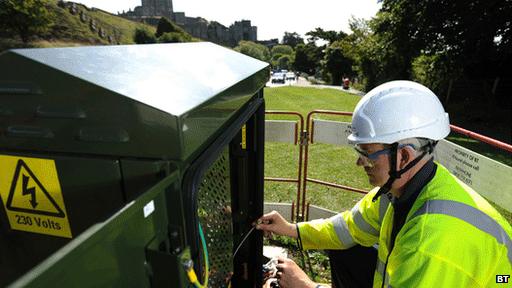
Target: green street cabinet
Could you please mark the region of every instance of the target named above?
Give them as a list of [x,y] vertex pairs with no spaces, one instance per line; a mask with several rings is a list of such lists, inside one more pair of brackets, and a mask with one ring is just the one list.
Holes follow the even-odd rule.
[[252,232],[234,257],[233,252],[263,211],[264,86],[269,74],[268,64],[220,46],[206,42],[188,43],[8,50],[0,55],[0,199],[0,286],[25,287],[193,287],[185,271],[191,268],[203,285],[208,275],[208,287],[261,287],[262,237],[260,232]]

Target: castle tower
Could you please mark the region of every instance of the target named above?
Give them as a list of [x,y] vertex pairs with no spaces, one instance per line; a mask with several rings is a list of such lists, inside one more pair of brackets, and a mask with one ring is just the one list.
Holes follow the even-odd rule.
[[169,18],[172,18],[173,11],[172,0],[155,0],[157,9],[157,13],[161,13],[162,16],[165,16]]
[[172,0],[142,0],[142,12],[143,16],[163,16],[172,19],[173,11]]

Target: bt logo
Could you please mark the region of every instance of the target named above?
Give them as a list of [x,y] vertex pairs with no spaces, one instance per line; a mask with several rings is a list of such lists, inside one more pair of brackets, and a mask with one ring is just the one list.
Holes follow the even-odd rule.
[[508,283],[510,278],[510,275],[496,275],[496,283]]

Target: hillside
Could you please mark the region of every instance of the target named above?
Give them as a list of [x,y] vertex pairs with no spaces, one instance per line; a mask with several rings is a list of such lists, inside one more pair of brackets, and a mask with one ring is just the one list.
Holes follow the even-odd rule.
[[[32,37],[28,43],[23,43],[19,37],[11,37],[2,36],[0,39],[0,51],[12,48],[31,47],[55,47],[72,46],[95,45],[128,44],[134,44],[133,36],[136,29],[139,28],[145,29],[153,35],[156,31],[156,27],[141,23],[128,20],[99,9],[87,7],[81,4],[70,2],[60,2],[57,0],[43,0],[48,10],[52,14],[53,25],[49,31],[36,37]],[[180,29],[180,33],[187,33]]]

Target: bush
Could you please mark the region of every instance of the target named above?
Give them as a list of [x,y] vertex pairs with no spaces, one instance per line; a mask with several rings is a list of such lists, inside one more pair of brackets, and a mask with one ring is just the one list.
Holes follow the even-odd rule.
[[238,46],[234,48],[234,50],[241,53],[260,60],[263,61],[268,62],[270,59],[270,54],[269,50],[266,46],[249,41],[243,41],[243,40],[239,42]]
[[163,34],[158,38],[158,42],[161,43],[172,43],[189,42],[191,41],[191,37],[189,35],[176,32],[168,32]]
[[156,43],[157,41],[156,37],[150,32],[147,30],[143,28],[136,28],[134,35],[134,42],[138,44],[143,44]]

